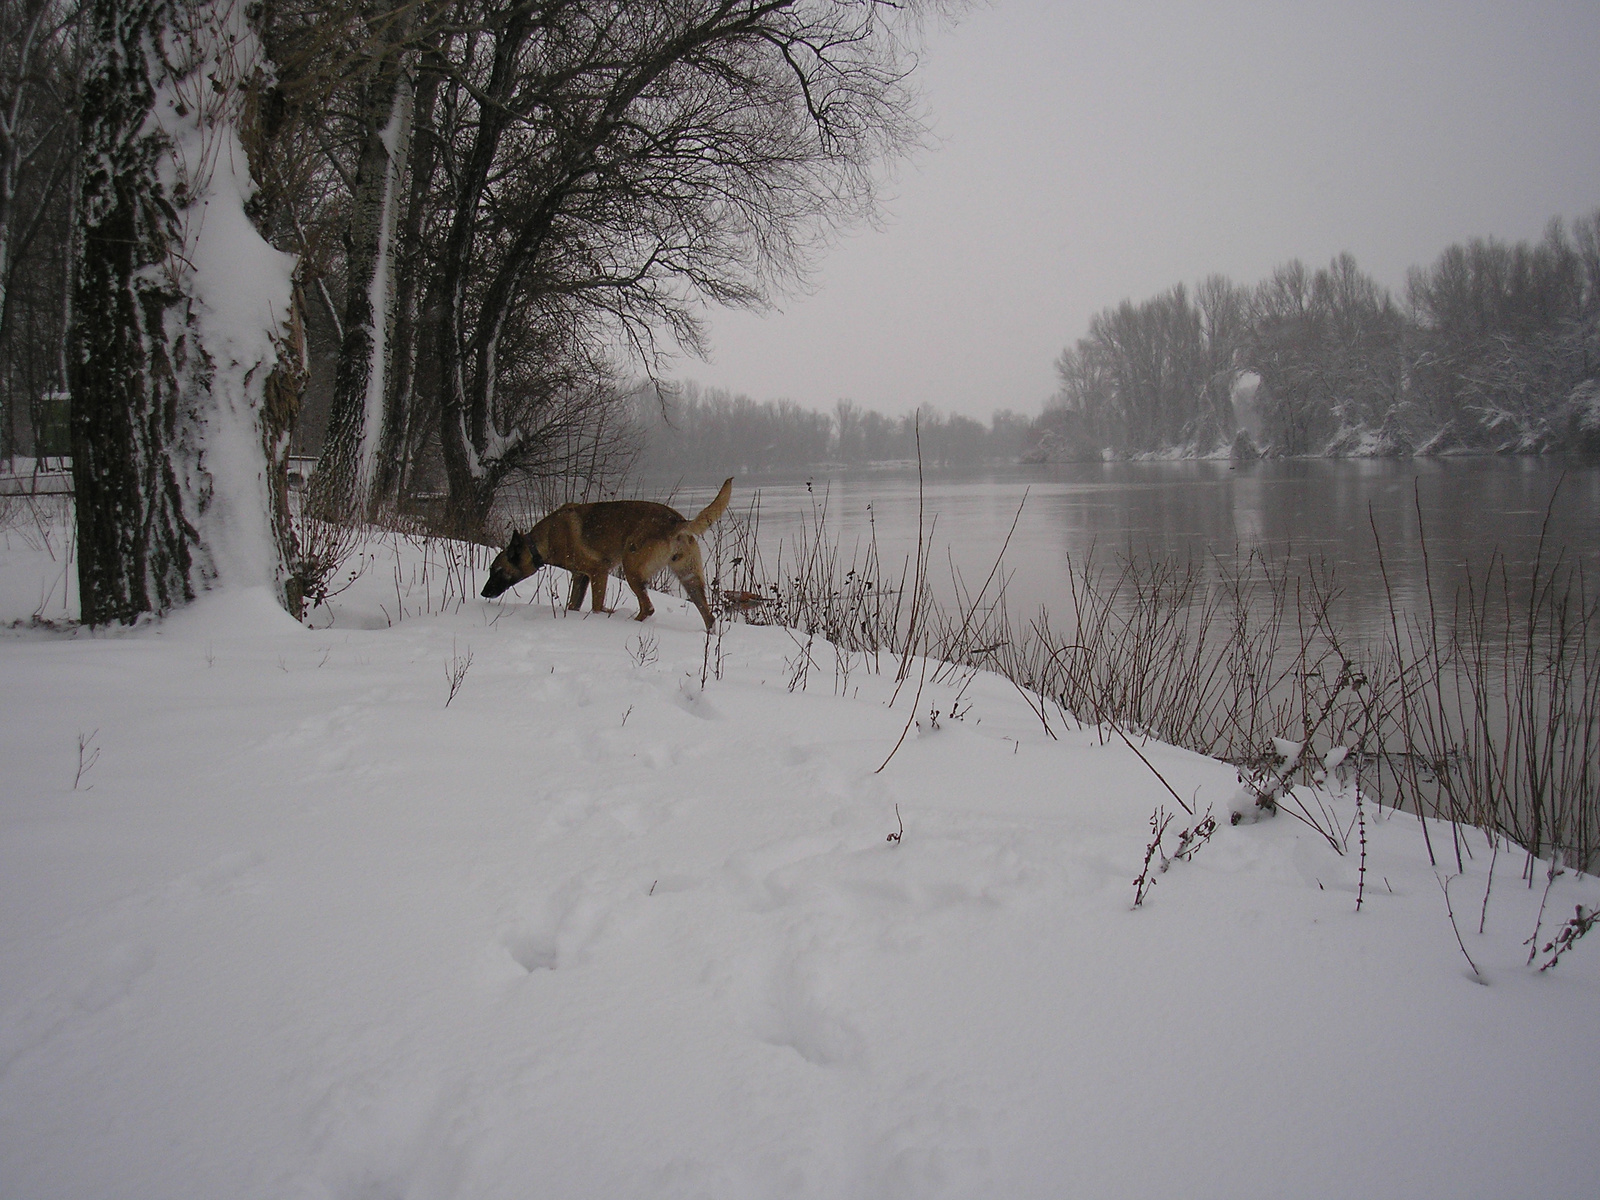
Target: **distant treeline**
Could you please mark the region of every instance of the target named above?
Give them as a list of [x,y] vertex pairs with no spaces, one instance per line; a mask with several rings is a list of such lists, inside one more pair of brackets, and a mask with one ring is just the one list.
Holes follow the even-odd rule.
[[976,464],[993,460],[1013,461],[1020,455],[1031,419],[1007,410],[996,412],[987,425],[960,414],[943,414],[926,405],[915,414],[891,417],[840,399],[831,413],[814,411],[788,400],[760,402],[717,389],[703,390],[691,383],[669,396],[647,389],[638,395],[637,420],[643,448],[640,466],[649,471],[702,472],[796,468],[822,463],[861,464],[917,458],[919,437],[923,463],[930,465]]
[[1025,456],[1036,460],[1163,452],[1313,455],[1397,455],[1459,451],[1533,452],[1600,448],[1600,215],[1599,211],[1567,228],[1553,220],[1537,245],[1480,239],[1446,249],[1430,267],[1411,269],[1401,303],[1361,271],[1348,253],[1318,271],[1292,260],[1253,288],[1213,275],[1191,291],[1181,284],[1140,304],[1128,300],[1093,317],[1087,334],[1057,359],[1060,389],[1031,430]]

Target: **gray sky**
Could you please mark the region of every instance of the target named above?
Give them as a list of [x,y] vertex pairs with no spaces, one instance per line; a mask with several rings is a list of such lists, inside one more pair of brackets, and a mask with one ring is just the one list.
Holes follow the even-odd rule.
[[901,165],[887,185],[884,228],[850,233],[819,262],[810,292],[784,298],[775,314],[712,313],[712,362],[681,361],[677,375],[765,400],[786,397],[819,409],[842,397],[894,414],[922,403],[979,416],[1007,407],[1032,415],[1054,388],[1053,360],[1099,309],[1219,272],[1251,285],[1291,257],[1319,266],[1344,249],[1382,283],[1398,291],[1409,266],[1428,263],[1448,244],[1475,236],[1533,240],[1551,216],[1574,218],[1600,208],[1600,0],[1507,0],[1501,3],[1238,2],[1001,0],[931,34],[919,71],[937,144]]

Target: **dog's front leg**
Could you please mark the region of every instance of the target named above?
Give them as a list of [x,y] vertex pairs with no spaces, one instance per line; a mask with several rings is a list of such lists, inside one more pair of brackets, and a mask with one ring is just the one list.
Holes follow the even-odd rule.
[[568,610],[579,610],[589,587],[589,577],[585,574],[574,572],[571,577],[569,595]]
[[607,573],[601,572],[591,577],[592,587],[592,611],[598,613],[610,613],[610,609],[606,607],[605,601],[608,578]]

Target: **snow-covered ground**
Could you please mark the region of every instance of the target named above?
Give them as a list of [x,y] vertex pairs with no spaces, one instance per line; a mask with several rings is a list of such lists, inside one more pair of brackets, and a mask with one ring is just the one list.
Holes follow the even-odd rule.
[[[905,743],[883,764],[912,716],[920,663],[892,705],[896,662],[848,661],[783,629],[731,625],[708,644],[695,611],[673,598],[642,626],[625,591],[613,616],[565,613],[550,570],[495,602],[476,598],[482,562],[393,537],[370,544],[364,572],[308,630],[254,590],[215,593],[163,623],[111,634],[16,628],[0,636],[0,1196],[129,1198],[722,1197],[1593,1197],[1600,1182],[1600,934],[1541,974],[1524,962],[1545,888],[1522,883],[1523,857],[1467,831],[1460,878],[1448,826],[1433,826],[1437,875],[1413,817],[1368,809],[1364,906],[1355,833],[1347,855],[1289,816],[1219,830],[1132,908],[1153,809],[1176,803],[1129,747],[1083,728],[1051,738],[1013,685],[994,676],[926,678]],[[3,621],[63,615],[65,547],[13,526],[0,543]],[[1153,743],[1141,749],[1178,792],[1223,815],[1237,785],[1231,768]],[[1541,942],[1600,887],[1569,873],[1550,887]]]

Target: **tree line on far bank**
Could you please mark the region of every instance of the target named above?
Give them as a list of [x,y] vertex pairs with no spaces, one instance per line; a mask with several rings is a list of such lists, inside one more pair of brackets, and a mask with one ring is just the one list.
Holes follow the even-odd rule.
[[1020,456],[1031,422],[1027,417],[1005,409],[994,413],[987,424],[958,413],[945,414],[926,404],[913,413],[890,417],[849,400],[838,400],[830,413],[812,410],[788,400],[760,401],[718,389],[702,390],[692,383],[667,396],[651,388],[637,393],[633,431],[641,471],[713,474],[724,470],[755,471],[805,467],[822,464],[860,465],[918,459],[929,465],[972,465],[990,461],[1014,461]]
[[1181,284],[1140,303],[1127,300],[1094,316],[1087,333],[1056,360],[1060,387],[1031,431],[1026,455],[1038,461],[1146,453],[1352,455],[1600,449],[1600,215],[1600,210],[1567,226],[1554,219],[1538,243],[1477,239],[1448,247],[1431,266],[1412,269],[1399,302],[1344,254],[1315,271],[1296,259],[1251,288],[1214,275],[1192,290]]

